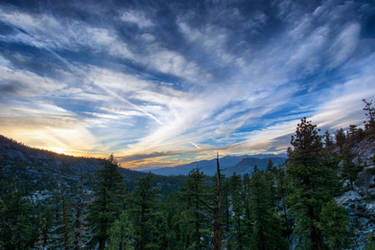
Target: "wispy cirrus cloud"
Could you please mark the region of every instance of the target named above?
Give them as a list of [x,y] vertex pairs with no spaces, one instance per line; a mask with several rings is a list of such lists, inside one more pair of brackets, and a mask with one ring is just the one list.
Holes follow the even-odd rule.
[[370,34],[374,29],[371,17],[374,7],[365,2],[331,0],[320,3],[284,1],[256,2],[237,1],[233,3],[170,2],[168,6],[157,1],[152,6],[127,3],[112,3],[103,5],[68,2],[62,8],[59,4],[49,6],[38,3],[34,7],[3,3],[0,9],[0,104],[0,132],[32,146],[58,148],[70,153],[102,155],[114,152],[125,166],[167,166],[212,156],[215,150],[225,154],[273,152],[284,152],[289,142],[289,137],[301,117],[310,117],[323,128],[332,130],[350,123],[359,123],[363,116],[358,112],[361,108],[361,99],[374,97],[373,84],[375,76],[372,69],[375,63],[374,36]]

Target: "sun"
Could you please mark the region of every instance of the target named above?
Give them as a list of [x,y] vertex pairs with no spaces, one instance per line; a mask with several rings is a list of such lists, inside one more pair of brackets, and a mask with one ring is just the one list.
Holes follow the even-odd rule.
[[44,149],[49,150],[47,151],[52,151],[59,154],[64,154],[68,155],[70,154],[65,151],[67,150],[57,147],[46,147],[42,149]]

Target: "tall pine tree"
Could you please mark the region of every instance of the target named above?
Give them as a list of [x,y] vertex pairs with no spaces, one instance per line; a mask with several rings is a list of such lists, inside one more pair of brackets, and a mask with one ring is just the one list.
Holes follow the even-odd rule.
[[104,168],[99,170],[97,176],[97,182],[94,192],[94,199],[89,209],[89,221],[94,232],[93,240],[90,244],[94,245],[98,244],[100,250],[104,249],[106,247],[106,243],[109,237],[109,230],[115,219],[119,217],[121,210],[124,205],[124,201],[125,183],[123,177],[120,173],[112,155],[106,162]]
[[135,224],[136,226],[135,231],[137,239],[137,248],[142,250],[147,249],[152,249],[158,243],[157,238],[155,234],[157,229],[156,230],[155,220],[157,209],[156,204],[155,206],[157,196],[160,192],[160,190],[154,187],[153,175],[151,173],[147,175],[138,179],[137,188],[135,192],[134,199],[130,199],[135,206],[135,210],[134,211],[136,220]]
[[264,172],[261,172],[255,169],[250,182],[250,209],[252,222],[251,241],[251,249],[259,250],[276,249],[287,249],[285,240],[282,237],[282,233],[280,220],[272,205],[271,183],[269,183]]
[[292,138],[291,143],[294,149],[288,148],[289,160],[287,166],[287,173],[291,186],[289,198],[292,212],[296,220],[296,224],[295,233],[298,237],[298,245],[304,249],[308,249],[319,250],[324,249],[324,240],[322,231],[319,226],[322,207],[324,204],[332,199],[337,187],[336,174],[333,168],[325,165],[326,161],[321,138],[315,125],[303,118],[297,126],[296,133]]
[[244,248],[244,227],[243,223],[244,207],[242,193],[242,183],[241,176],[238,175],[237,176],[235,172],[232,177],[231,177],[229,181],[230,185],[230,193],[232,204],[233,229],[234,235],[234,241],[232,245],[232,246],[236,246],[235,248],[240,250]]
[[183,198],[186,203],[186,209],[190,216],[192,222],[194,226],[194,230],[192,234],[192,244],[195,249],[201,249],[202,245],[202,240],[208,241],[208,236],[209,230],[207,225],[210,219],[213,212],[212,205],[209,201],[209,197],[208,188],[205,182],[206,178],[203,173],[198,170],[200,169],[194,169],[190,171],[186,184],[182,193]]

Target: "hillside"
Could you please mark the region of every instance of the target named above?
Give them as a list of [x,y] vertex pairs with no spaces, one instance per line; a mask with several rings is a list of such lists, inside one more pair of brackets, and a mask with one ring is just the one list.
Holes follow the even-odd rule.
[[[26,187],[37,190],[53,187],[57,183],[63,179],[77,184],[81,176],[85,176],[88,180],[94,179],[96,171],[104,166],[106,160],[98,158],[77,157],[54,153],[50,151],[33,148],[0,135],[0,173],[4,176],[13,176],[18,180],[23,182]],[[160,186],[163,190],[166,189],[171,190],[182,185],[184,179],[168,178],[161,176],[155,176],[156,185]],[[128,184],[128,188],[132,189],[137,179],[147,174],[123,168],[118,168],[124,179]]]
[[[36,171],[37,170],[41,170],[56,173],[65,169],[70,169],[73,174],[80,174],[89,175],[93,173],[104,166],[105,160],[97,158],[77,157],[54,153],[50,151],[32,148],[0,135],[0,162],[2,166],[6,168],[23,163],[27,169]],[[126,169],[120,168],[121,173],[128,178],[139,177],[144,175],[127,169]]]

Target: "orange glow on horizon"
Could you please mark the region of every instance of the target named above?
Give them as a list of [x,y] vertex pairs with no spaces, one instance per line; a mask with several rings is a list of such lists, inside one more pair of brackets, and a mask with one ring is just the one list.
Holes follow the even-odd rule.
[[68,150],[56,147],[43,147],[40,149],[42,149],[54,152],[59,154],[72,155],[71,153],[68,153]]

